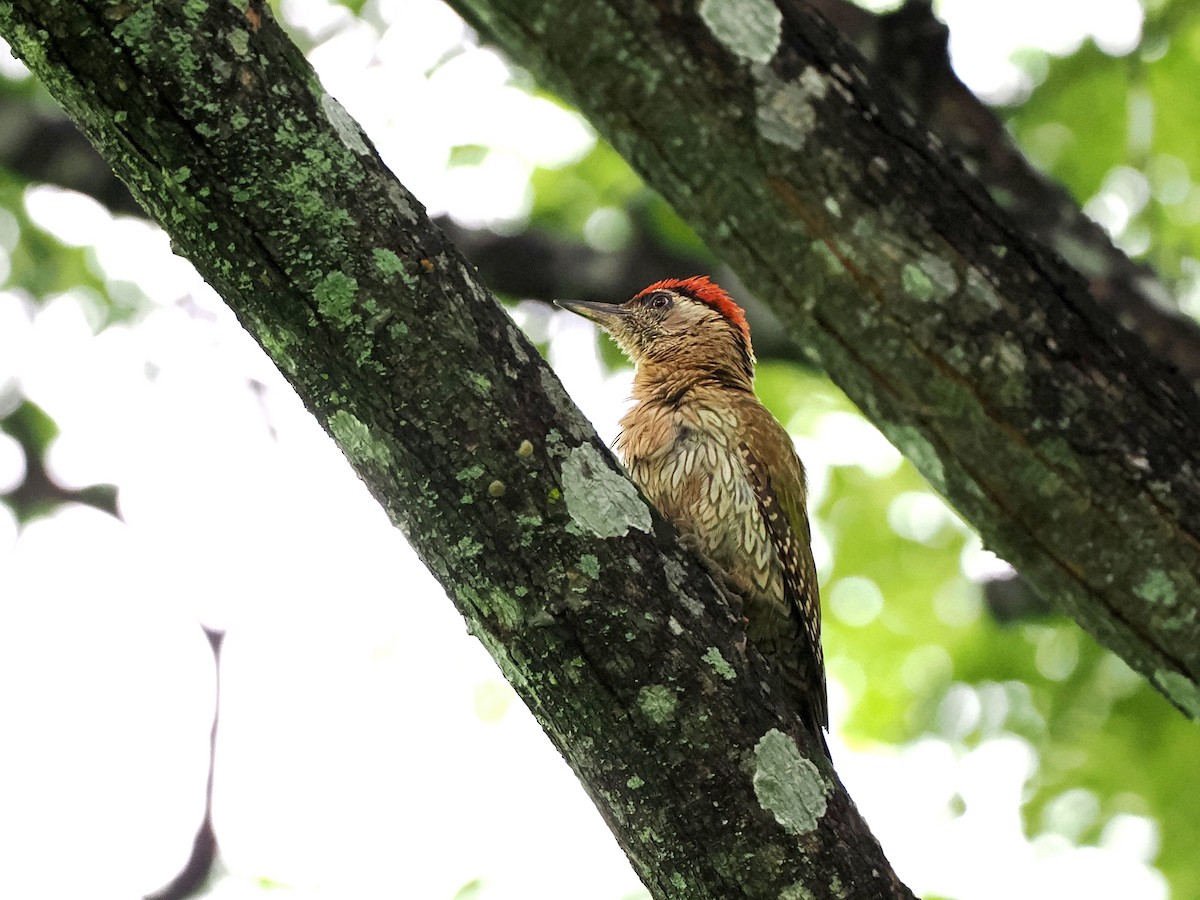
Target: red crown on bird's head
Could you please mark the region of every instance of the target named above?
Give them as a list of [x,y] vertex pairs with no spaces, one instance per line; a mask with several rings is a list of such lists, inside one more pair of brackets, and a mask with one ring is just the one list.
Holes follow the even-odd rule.
[[727,292],[708,278],[702,275],[681,279],[670,278],[653,283],[635,295],[639,298],[656,290],[670,290],[679,292],[714,309],[739,329],[749,347],[750,343],[750,330],[743,310],[730,296]]

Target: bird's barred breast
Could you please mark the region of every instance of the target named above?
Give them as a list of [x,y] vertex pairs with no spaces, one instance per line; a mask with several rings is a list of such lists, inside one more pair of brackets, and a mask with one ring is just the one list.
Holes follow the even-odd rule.
[[697,402],[673,408],[641,409],[626,415],[616,446],[632,477],[658,509],[682,531],[694,535],[707,555],[726,572],[747,600],[782,597],[782,571],[740,450],[740,423],[734,408],[717,409]]

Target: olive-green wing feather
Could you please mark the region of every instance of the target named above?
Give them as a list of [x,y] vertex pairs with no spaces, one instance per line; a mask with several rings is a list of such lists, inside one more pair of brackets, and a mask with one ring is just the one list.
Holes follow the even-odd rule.
[[[761,413],[770,419],[769,425],[750,429],[738,446],[754,487],[760,510],[783,569],[784,593],[789,615],[795,621],[799,635],[798,659],[779,661],[785,666],[798,664],[804,693],[808,696],[816,722],[823,728],[828,728],[827,694],[821,637],[821,610],[818,583],[811,550],[809,525],[805,505],[804,472],[786,433],[764,409]],[[764,462],[764,458],[775,459],[777,472],[774,477]]]

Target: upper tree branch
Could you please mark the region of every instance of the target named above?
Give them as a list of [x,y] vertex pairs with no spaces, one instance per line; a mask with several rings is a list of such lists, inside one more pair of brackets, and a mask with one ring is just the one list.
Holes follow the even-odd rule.
[[953,150],[1023,232],[1059,253],[1085,276],[1092,299],[1122,324],[1138,335],[1155,356],[1175,367],[1200,391],[1200,325],[1173,307],[1169,292],[1150,266],[1131,260],[1114,246],[1103,228],[1087,216],[1063,186],[1045,177],[1021,153],[997,115],[970,92],[953,71],[947,51],[948,29],[933,15],[930,0],[909,0],[896,11],[880,17],[845,0],[786,0],[818,9],[866,58],[877,76],[899,92],[922,126]]
[[149,211],[260,341],[439,580],[582,780],[648,886],[659,898],[826,896],[866,898],[911,896],[898,881],[768,666],[745,642],[738,623],[696,559],[681,552],[671,530],[641,498],[551,373],[411,195],[389,175],[370,144],[257,1],[241,4],[21,0],[0,5],[0,32],[83,128]]
[[[1084,268],[1093,300],[1144,341],[1154,355],[1180,371],[1200,392],[1200,325],[1171,306],[1167,289],[1148,265],[1132,261],[1115,247],[1103,229],[1087,216],[1063,187],[1045,177],[1021,155],[998,116],[968,90],[949,65],[946,28],[934,15],[927,0],[910,0],[894,12],[879,16],[846,0],[788,0],[817,9],[866,59],[873,75],[899,92],[920,123],[963,160],[993,198],[1003,205],[1016,226]],[[703,271],[706,261],[680,257],[639,231],[632,245],[615,252],[600,252],[582,243],[532,231],[506,235],[456,226],[448,220],[438,220],[495,292],[548,302],[558,299],[607,299],[629,295],[662,275]],[[86,192],[119,213],[141,211],[104,162],[61,114],[11,97],[0,96],[0,119],[7,125],[0,137],[0,163],[25,176]],[[755,301],[748,306],[759,358],[787,358],[807,365],[811,362],[777,332],[777,320]]]
[[1090,296],[1086,278],[1017,226],[887,89],[866,76],[861,57],[820,17],[802,4],[601,0],[530,4],[521,0],[455,0],[455,5],[552,89],[570,98],[804,342],[817,349],[828,372],[992,545],[1050,598],[1152,681],[1183,711],[1200,717],[1200,488],[1196,476],[1200,399],[1178,372],[1157,361]]

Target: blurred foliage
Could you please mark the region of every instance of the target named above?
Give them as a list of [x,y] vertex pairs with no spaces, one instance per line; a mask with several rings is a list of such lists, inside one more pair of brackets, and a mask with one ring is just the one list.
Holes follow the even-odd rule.
[[[0,163],[0,291],[11,291],[36,308],[60,294],[73,291],[88,298],[99,328],[130,319],[141,309],[140,296],[127,290],[111,290],[90,248],[69,246],[39,226],[30,217],[24,199],[30,183]],[[0,359],[0,431],[15,439],[25,459],[24,479],[0,498],[20,524],[51,513],[64,503],[80,503],[117,516],[117,487],[107,483],[71,489],[57,485],[46,466],[46,457],[59,432],[56,422],[37,405],[24,397],[19,385]],[[0,97],[45,107],[50,102],[44,90],[30,78],[16,80],[0,77]]]
[[652,232],[657,242],[665,246],[703,256],[712,256],[696,234],[657,193],[645,186],[626,161],[607,142],[599,142],[579,160],[561,167],[536,169],[531,180],[533,201],[529,217],[529,225],[591,240],[597,239],[591,228],[604,213],[627,218],[640,227]]
[[[1096,843],[1111,816],[1125,812],[1152,817],[1157,822],[1162,846],[1155,862],[1169,879],[1175,897],[1200,897],[1200,873],[1195,864],[1200,828],[1195,812],[1200,806],[1200,734],[1141,679],[1070,624],[1024,625],[1001,634],[984,621],[971,645],[955,653],[956,677],[979,692],[989,681],[1024,687],[1019,702],[1031,712],[1004,726],[1027,737],[1038,751],[1040,761],[1024,813],[1030,833],[1058,833],[1080,843]],[[1146,17],[1139,45],[1125,57],[1114,58],[1089,42],[1068,57],[1032,61],[1042,77],[1028,98],[1005,113],[1021,146],[1042,169],[1060,181],[1108,227],[1122,248],[1154,265],[1190,314],[1200,313],[1200,146],[1195,133],[1200,109],[1200,6],[1192,0],[1145,0]]]
[[1046,172],[1063,183],[1111,230],[1122,249],[1153,264],[1178,295],[1196,291],[1200,278],[1197,262],[1200,239],[1200,144],[1195,137],[1195,123],[1200,120],[1200,93],[1194,88],[1200,75],[1200,6],[1192,0],[1149,1],[1141,42],[1128,56],[1114,58],[1089,41],[1072,55],[1061,58],[1026,55],[1027,68],[1040,81],[1027,99],[1005,112],[1010,125],[1026,153]]
[[[103,279],[98,274],[86,248],[69,247],[33,223],[27,214],[23,200],[26,183],[0,167],[0,247],[7,252],[11,270],[8,278],[1,286],[19,287],[28,295],[39,301],[75,288],[87,287],[110,302]],[[126,306],[106,302],[109,314],[123,318],[129,311]],[[16,238],[10,245],[7,239],[8,234]]]
[[11,508],[17,522],[23,524],[52,513],[63,504],[74,503],[89,506],[114,516],[119,516],[117,486],[110,484],[93,484],[77,489],[63,487],[56,482],[46,465],[46,457],[60,430],[54,420],[35,404],[16,395],[1,398],[8,403],[16,402],[15,408],[0,419],[0,432],[14,439],[19,447],[25,463],[24,478],[13,489],[2,495],[2,502]]

